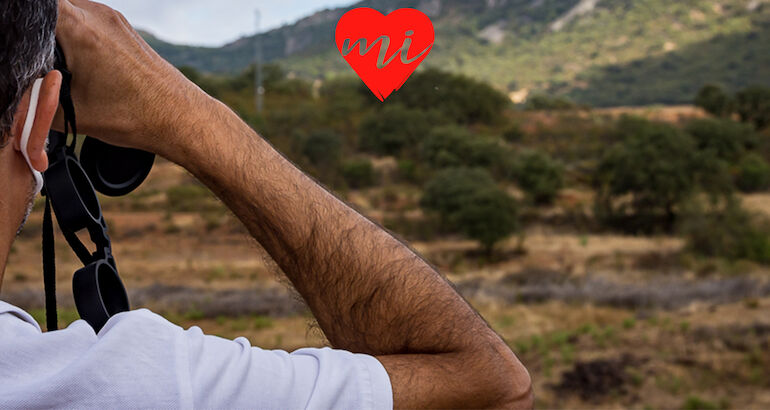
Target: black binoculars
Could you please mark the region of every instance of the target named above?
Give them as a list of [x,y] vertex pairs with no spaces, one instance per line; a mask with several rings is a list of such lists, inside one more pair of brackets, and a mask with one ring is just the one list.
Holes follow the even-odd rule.
[[[48,330],[57,329],[55,303],[55,265],[53,254],[53,234],[50,219],[50,203],[63,235],[84,266],[73,275],[73,294],[78,314],[98,332],[112,315],[129,310],[129,303],[126,291],[119,276],[97,192],[110,196],[123,196],[133,191],[145,180],[152,168],[156,156],[147,152],[110,145],[86,135],[78,151],[78,138],[75,110],[70,91],[72,75],[67,69],[65,56],[57,43],[55,68],[63,74],[60,102],[65,115],[65,132],[50,131],[48,138],[48,148],[49,168],[43,173],[46,208],[43,244]],[[91,252],[80,240],[76,233],[86,229],[96,251]],[[73,137],[68,144],[70,130]]]

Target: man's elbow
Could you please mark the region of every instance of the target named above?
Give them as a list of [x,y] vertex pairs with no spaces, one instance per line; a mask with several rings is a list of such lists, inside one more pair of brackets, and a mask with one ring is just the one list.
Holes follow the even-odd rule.
[[502,396],[504,398],[499,407],[505,408],[526,409],[532,409],[534,405],[534,397],[532,385],[532,380],[530,375],[526,368],[516,359],[516,363],[512,365],[510,370],[506,373],[505,380],[501,382],[501,386],[504,390]]
[[494,391],[494,397],[498,398],[490,407],[501,408],[530,409],[534,407],[534,397],[531,376],[525,367],[507,346],[498,350],[498,352],[492,360],[496,363],[497,372],[488,372],[486,375],[489,385]]

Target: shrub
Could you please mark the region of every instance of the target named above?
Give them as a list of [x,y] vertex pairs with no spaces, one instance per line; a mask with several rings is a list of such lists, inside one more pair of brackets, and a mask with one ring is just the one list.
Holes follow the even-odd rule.
[[525,138],[525,134],[520,125],[516,123],[512,123],[503,133],[503,138],[507,141],[512,143],[516,143],[521,141]]
[[749,153],[741,159],[737,166],[737,172],[735,178],[735,184],[742,192],[755,192],[767,189],[770,185],[770,165],[759,155],[755,153]]
[[416,73],[409,78],[407,85],[390,97],[389,103],[399,103],[413,110],[423,109],[429,107],[442,115],[442,123],[470,124],[475,123],[493,123],[501,119],[502,111],[511,103],[506,95],[500,92],[485,82],[478,81],[462,75],[449,73],[435,69],[429,69]]
[[360,148],[364,151],[382,155],[398,155],[403,149],[417,144],[429,131],[433,122],[432,115],[421,110],[411,109],[399,104],[388,105],[381,110],[370,113],[362,120],[359,131],[360,137]]
[[375,174],[373,166],[370,160],[363,158],[359,159],[354,159],[347,161],[342,164],[342,175],[349,187],[356,189],[365,188],[371,186],[375,183]]
[[496,243],[513,233],[518,227],[518,209],[515,200],[497,186],[488,172],[480,169],[452,168],[440,172],[426,184],[421,202],[422,207],[439,215],[443,226],[451,231],[462,233],[471,238],[479,241],[489,254]]
[[302,153],[313,165],[332,164],[336,164],[339,160],[341,154],[342,144],[342,139],[338,134],[330,130],[319,130],[312,133],[303,140],[302,147]]
[[576,104],[569,100],[563,97],[552,97],[540,94],[541,95],[534,95],[527,100],[526,109],[531,110],[568,110],[578,108]]
[[453,224],[468,237],[480,242],[488,255],[492,253],[495,244],[501,240],[508,237],[518,229],[518,208],[515,200],[503,190],[495,187],[479,190],[469,197],[464,198],[458,211],[453,217]]
[[539,205],[548,204],[552,204],[558,193],[563,187],[564,183],[562,166],[545,153],[538,151],[530,151],[522,154],[515,160],[513,168],[513,175],[515,180],[521,189],[525,191],[532,202]]
[[499,141],[493,138],[478,136],[468,141],[466,154],[461,157],[465,158],[464,165],[472,167],[483,167],[495,172],[503,162],[505,152]]
[[711,257],[718,257],[730,260],[744,259],[766,264],[770,263],[770,226],[767,221],[742,209],[737,201],[731,200],[721,209],[707,211],[698,203],[689,203],[679,229],[680,233],[685,237],[689,250],[699,255]]
[[716,116],[721,117],[726,117],[731,115],[734,109],[734,100],[719,86],[713,84],[704,86],[698,93],[694,101],[695,105]]
[[596,209],[598,217],[611,224],[622,222],[632,230],[650,230],[660,225],[669,231],[673,226],[677,205],[690,196],[697,181],[695,160],[697,156],[693,139],[676,128],[667,124],[652,122],[637,118],[626,117],[619,122],[620,130],[627,134],[624,140],[607,150],[597,168],[594,178],[594,186],[597,190],[596,199]]
[[200,72],[194,67],[185,65],[178,68],[179,71],[189,80],[194,83],[199,84],[202,76]]
[[462,166],[492,168],[502,164],[503,152],[499,143],[492,139],[473,135],[466,128],[455,126],[445,126],[432,129],[421,145],[420,155],[423,160],[434,168],[445,168]]
[[439,172],[425,185],[421,202],[421,206],[431,211],[437,212],[446,223],[450,217],[459,210],[465,198],[469,197],[482,190],[497,186],[495,181],[485,169],[451,168]]
[[685,401],[681,408],[683,410],[717,410],[730,408],[729,407],[728,403],[724,402],[716,403],[702,399],[696,396],[689,396]]
[[400,181],[406,182],[415,183],[420,181],[422,177],[421,169],[414,161],[407,159],[402,159],[398,161],[398,177]]
[[265,123],[261,131],[265,137],[272,141],[284,137],[288,137],[294,135],[300,131],[304,131],[308,132],[318,128],[323,124],[325,120],[315,102],[311,100],[302,100],[288,106],[278,106],[265,113]]
[[744,89],[736,94],[736,110],[740,116],[742,121],[752,123],[760,130],[770,125],[770,88],[759,86],[755,86]]
[[733,163],[737,161],[747,149],[752,149],[756,147],[758,143],[758,137],[753,129],[750,125],[744,124],[727,119],[700,119],[689,122],[686,127],[686,131],[695,139],[698,149],[702,151],[711,151],[720,159]]
[[216,198],[206,187],[196,184],[180,185],[169,188],[166,192],[168,210],[182,212],[202,212],[220,210],[224,210],[224,206]]
[[468,145],[473,136],[467,129],[456,126],[445,126],[431,130],[423,141],[420,147],[420,158],[434,168],[439,168],[458,167],[464,164]]

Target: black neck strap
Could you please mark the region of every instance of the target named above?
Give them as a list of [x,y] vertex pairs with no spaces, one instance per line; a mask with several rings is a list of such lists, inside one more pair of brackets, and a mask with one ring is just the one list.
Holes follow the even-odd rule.
[[[44,188],[42,193],[45,197],[45,205],[43,221],[42,243],[43,253],[43,269],[47,331],[58,330],[56,288],[55,243],[50,198]],[[62,85],[60,90],[59,101],[64,113],[65,121],[63,138],[55,138],[56,133],[49,134],[54,138],[49,139],[49,150],[55,150],[66,145],[66,139],[71,130],[73,138],[70,148],[74,150],[77,137],[77,128],[74,104],[71,95],[71,84],[72,74],[66,67],[66,61],[63,52],[57,42],[55,51],[56,55],[56,63],[54,68],[62,73]],[[66,233],[65,238],[82,262],[91,259],[91,255],[83,244],[79,241],[74,233]]]
[[56,280],[54,236],[51,209],[50,198],[46,195],[42,230],[43,230],[42,246],[43,250],[43,266],[45,295],[46,321],[47,331],[58,330],[56,302]]

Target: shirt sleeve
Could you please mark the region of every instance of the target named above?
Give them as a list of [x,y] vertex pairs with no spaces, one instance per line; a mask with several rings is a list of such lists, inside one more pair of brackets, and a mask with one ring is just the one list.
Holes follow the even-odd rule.
[[380,362],[371,356],[330,349],[303,349],[290,353],[278,350],[265,350],[251,346],[246,338],[229,340],[213,336],[204,335],[198,327],[183,331],[188,359],[193,403],[196,408],[325,409],[389,409],[393,407],[392,391],[389,377]]

